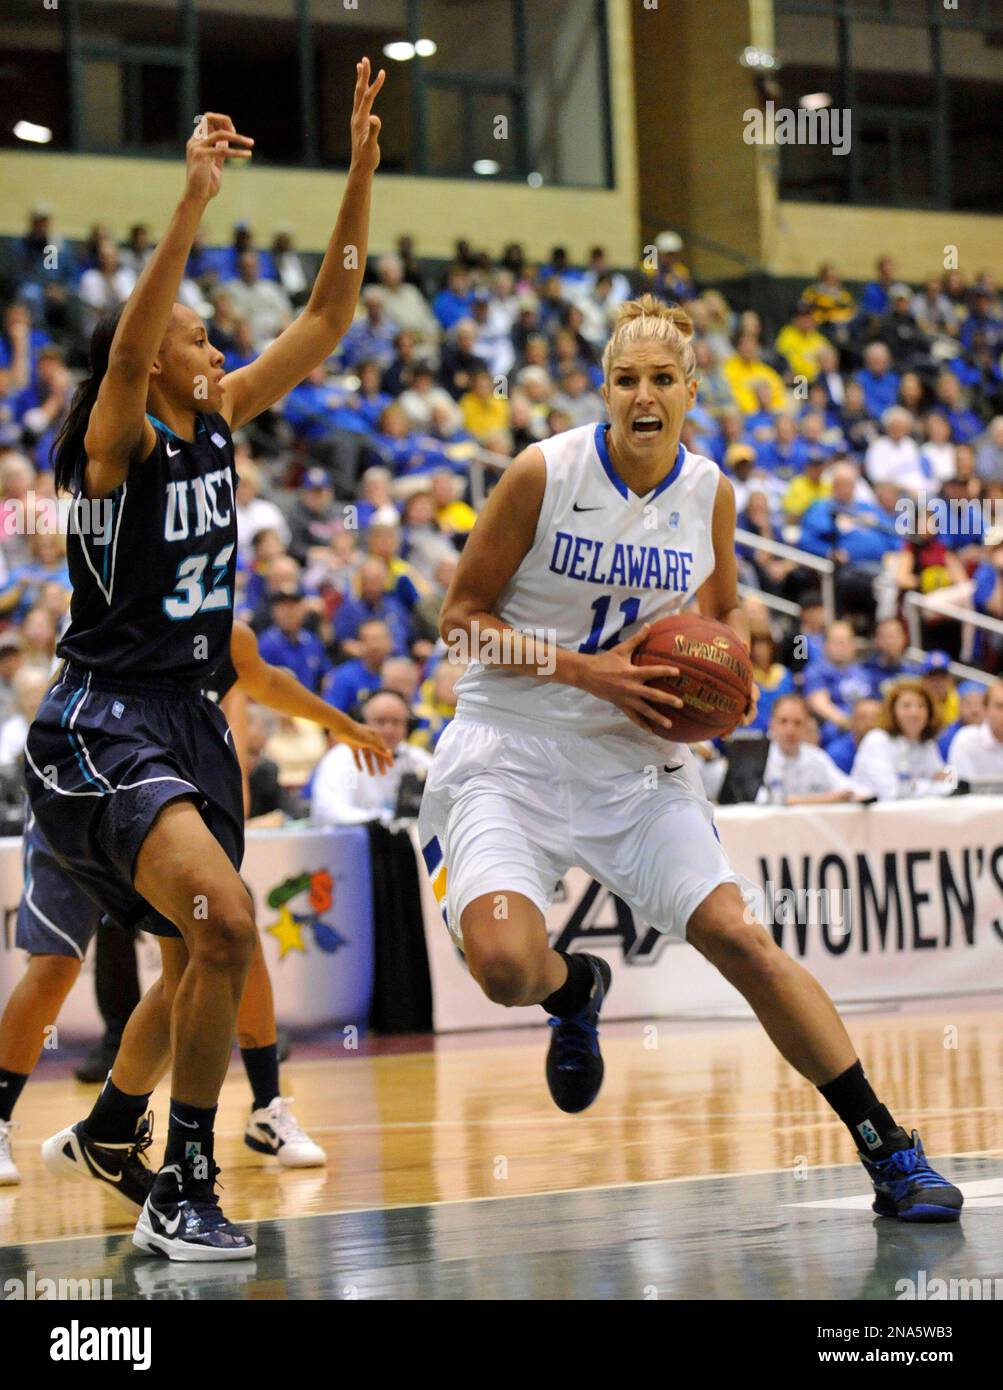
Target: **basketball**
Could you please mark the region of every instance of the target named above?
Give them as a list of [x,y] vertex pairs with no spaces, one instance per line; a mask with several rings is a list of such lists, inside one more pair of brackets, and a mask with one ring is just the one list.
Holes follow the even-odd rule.
[[686,702],[683,710],[666,710],[673,723],[671,739],[683,743],[693,743],[729,734],[741,720],[748,707],[752,684],[752,668],[746,648],[735,631],[724,624],[693,614],[680,614],[654,623],[647,638],[634,654],[635,664],[670,664],[679,668],[679,677],[652,682],[653,686],[678,695]]

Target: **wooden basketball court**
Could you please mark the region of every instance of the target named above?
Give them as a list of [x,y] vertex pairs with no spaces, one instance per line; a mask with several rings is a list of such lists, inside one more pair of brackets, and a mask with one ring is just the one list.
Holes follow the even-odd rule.
[[[218,1149],[226,1212],[256,1231],[257,1258],[228,1265],[180,1266],[139,1253],[131,1244],[131,1223],[103,1192],[48,1176],[38,1146],[52,1132],[88,1111],[95,1089],[69,1080],[69,1062],[45,1056],[18,1107],[14,1154],[24,1180],[19,1188],[0,1188],[0,1277],[111,1278],[114,1298],[895,1299],[897,1281],[919,1277],[999,1278],[1003,1271],[1003,1015],[997,997],[850,1014],[847,1021],[874,1086],[902,1124],[919,1128],[928,1152],[967,1195],[960,1226],[912,1227],[872,1216],[868,1185],[844,1130],[815,1091],[786,1067],[755,1023],[639,1021],[605,1028],[606,1081],[599,1101],[581,1117],[556,1112],[542,1079],[546,1028],[514,1028],[492,1033],[366,1043],[356,1052],[331,1044],[299,1044],[283,1072],[302,1126],[329,1152],[326,1170],[288,1171],[250,1152],[241,1141],[250,1096],[236,1056],[221,1100]],[[163,1087],[153,1099],[160,1128],[150,1157],[161,1154],[167,1095]]]

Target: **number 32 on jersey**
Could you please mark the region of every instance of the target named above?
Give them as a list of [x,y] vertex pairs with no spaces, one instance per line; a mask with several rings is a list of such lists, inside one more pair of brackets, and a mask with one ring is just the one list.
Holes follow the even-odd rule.
[[221,582],[225,576],[235,546],[231,543],[221,549],[212,562],[213,580],[208,592],[202,579],[209,560],[208,552],[188,556],[178,564],[175,589],[163,602],[164,612],[173,620],[190,618],[198,613],[230,608],[231,604],[231,592],[229,586]]

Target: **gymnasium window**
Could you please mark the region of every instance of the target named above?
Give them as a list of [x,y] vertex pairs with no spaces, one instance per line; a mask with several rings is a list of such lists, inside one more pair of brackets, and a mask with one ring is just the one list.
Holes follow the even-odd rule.
[[793,199],[989,212],[1003,212],[1003,168],[992,150],[992,134],[1003,118],[1003,70],[999,47],[1003,24],[1003,0],[967,0],[956,10],[945,10],[942,0],[776,0],[776,46],[780,63],[778,105],[792,110],[827,93],[834,107],[848,108],[852,114],[852,145],[847,157],[835,157],[827,146],[778,146],[780,196]]
[[0,29],[6,55],[0,100],[6,119],[0,141],[18,145],[11,128],[20,119],[51,128],[55,146],[86,152],[178,155],[198,111],[210,109],[230,112],[238,128],[255,135],[257,163],[347,168],[351,153],[346,107],[358,56],[366,54],[392,78],[381,97],[383,169],[392,173],[604,187],[613,183],[604,0],[360,0],[354,9],[341,0],[61,0],[56,10],[41,12],[39,0],[5,0]]

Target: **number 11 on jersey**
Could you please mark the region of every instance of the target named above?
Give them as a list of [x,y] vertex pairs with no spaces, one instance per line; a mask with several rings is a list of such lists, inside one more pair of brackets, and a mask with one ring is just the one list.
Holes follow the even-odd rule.
[[607,594],[596,599],[592,605],[593,619],[591,630],[586,641],[579,646],[579,652],[592,654],[599,650],[608,650],[617,645],[620,640],[624,628],[637,620],[641,600],[636,597],[625,599],[619,604],[622,621],[617,629],[604,641],[600,641],[606,623],[612,596]]

